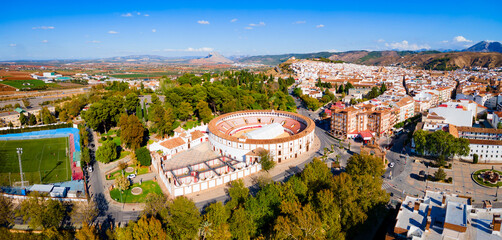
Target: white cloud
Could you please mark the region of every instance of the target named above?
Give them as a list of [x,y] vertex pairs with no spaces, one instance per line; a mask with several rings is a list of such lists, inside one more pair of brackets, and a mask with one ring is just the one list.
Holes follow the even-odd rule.
[[48,40],[43,40],[40,42],[44,43],[48,43]]
[[250,30],[254,28],[247,26],[249,27],[245,27],[245,29]]
[[119,32],[111,30],[107,32],[110,34],[118,34]]
[[204,20],[200,20],[196,22],[199,24],[206,25],[210,24],[209,21]]
[[120,15],[123,17],[132,17],[132,13],[126,13],[124,14]]
[[249,26],[254,27],[264,26],[267,25],[263,22],[259,22],[258,24],[252,23],[249,24]]
[[32,27],[32,29],[40,29],[44,30],[55,29],[55,27],[53,26],[40,26],[36,27]]
[[141,13],[139,12],[137,12],[137,15],[141,15]]
[[386,41],[383,39],[378,39],[377,41],[378,43],[382,43]]
[[320,24],[315,27],[317,28],[322,28],[326,26],[322,24],[321,24]]
[[165,49],[162,51],[169,52],[209,52],[214,50],[213,48],[207,47],[198,48],[194,48],[188,47],[190,48],[182,49]]
[[453,41],[456,42],[472,42],[472,40],[469,40],[462,36],[457,36],[453,38]]
[[292,24],[304,24],[307,22],[304,20],[300,20],[302,21],[297,21]]
[[143,16],[147,17],[151,16],[149,14],[144,14]]
[[154,33],[158,31],[155,29],[150,30]]
[[234,23],[232,22],[237,22],[239,20],[236,18],[233,19],[229,21],[231,22]]
[[445,41],[441,41],[441,43],[448,43],[450,41],[447,40],[443,40]]
[[94,40],[90,41],[87,41],[87,43],[100,43],[100,41]]
[[8,45],[11,47],[16,47],[17,45],[18,44],[12,43]]
[[410,44],[408,41],[404,40],[402,42],[386,43],[385,44],[386,47],[390,47],[391,49],[406,50],[415,50],[426,49],[430,49],[430,46],[427,44],[420,45],[416,44]]

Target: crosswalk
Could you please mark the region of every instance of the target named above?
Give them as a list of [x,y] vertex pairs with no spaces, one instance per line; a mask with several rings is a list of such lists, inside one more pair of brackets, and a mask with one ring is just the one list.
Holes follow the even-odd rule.
[[382,189],[388,190],[393,188],[395,187],[390,184],[391,183],[386,182],[383,182],[382,187]]

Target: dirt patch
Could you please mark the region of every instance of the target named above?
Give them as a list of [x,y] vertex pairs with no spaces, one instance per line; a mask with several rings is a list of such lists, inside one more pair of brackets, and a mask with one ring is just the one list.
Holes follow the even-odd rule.
[[134,172],[134,168],[132,167],[128,167],[125,169],[126,173],[130,173]]

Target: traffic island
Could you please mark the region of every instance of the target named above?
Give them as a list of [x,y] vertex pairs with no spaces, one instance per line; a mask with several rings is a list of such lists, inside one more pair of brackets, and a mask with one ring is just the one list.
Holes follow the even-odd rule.
[[502,186],[502,172],[497,170],[491,169],[483,169],[475,171],[472,175],[472,179],[478,184],[487,187],[498,187]]

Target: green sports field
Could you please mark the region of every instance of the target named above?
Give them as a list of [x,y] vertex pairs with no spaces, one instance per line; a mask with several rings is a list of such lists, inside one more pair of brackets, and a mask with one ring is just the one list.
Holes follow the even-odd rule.
[[40,183],[47,183],[67,181],[71,180],[71,170],[69,157],[67,156],[68,138],[47,138],[43,139],[17,140],[0,141],[0,186],[11,186],[20,181],[19,165],[18,160],[17,148],[23,148],[23,152],[21,158],[24,175],[24,181],[29,181],[29,185]]

